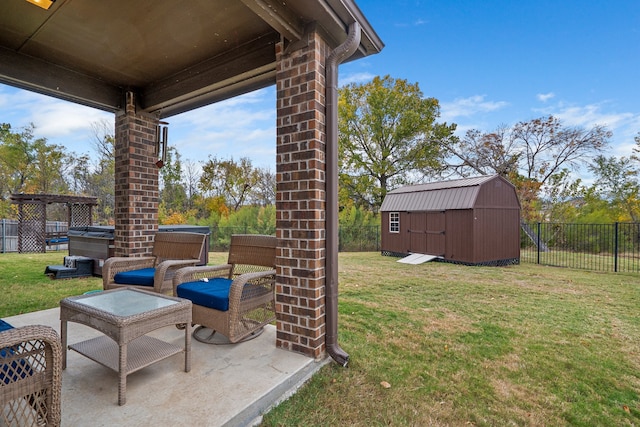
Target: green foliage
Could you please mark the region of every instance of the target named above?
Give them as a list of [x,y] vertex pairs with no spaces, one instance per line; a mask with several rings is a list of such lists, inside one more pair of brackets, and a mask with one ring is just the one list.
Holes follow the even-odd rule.
[[596,176],[597,182],[592,188],[593,192],[608,202],[611,211],[616,221],[627,221],[638,222],[640,219],[640,184],[637,179],[640,174],[640,170],[631,158],[622,157],[618,159],[614,157],[597,156],[594,161],[590,169]]
[[343,209],[339,213],[339,223],[341,227],[352,227],[375,226],[380,226],[380,216],[361,206],[356,206],[352,205]]
[[253,167],[250,159],[246,157],[241,158],[238,163],[232,159],[226,160],[219,159],[215,157],[210,157],[208,161],[203,164],[202,169],[202,173],[199,183],[199,188],[206,194],[225,197],[228,206],[237,211],[243,204],[249,193],[251,188],[257,186],[260,179],[260,174]]
[[[69,192],[69,186],[66,180],[68,166],[71,160],[70,156],[66,153],[63,147],[46,143],[46,139],[34,137],[34,125],[32,124],[15,133],[9,124],[0,124],[0,199],[7,200],[12,193],[56,193],[65,194]],[[6,214],[11,212],[5,206],[3,210]]]
[[563,223],[575,222],[578,217],[581,205],[584,203],[586,189],[582,185],[580,179],[572,180],[571,176],[568,170],[565,169],[560,172],[551,176],[548,183],[549,190],[547,191],[548,197],[547,201],[548,207],[546,210],[546,220],[550,222],[565,222]]
[[213,235],[214,245],[219,245],[223,248],[227,248],[232,234],[258,234],[275,235],[276,229],[276,217],[274,204],[267,206],[244,206],[226,216],[219,217],[218,221],[211,226]]
[[183,175],[181,157],[175,147],[169,147],[166,154],[166,160],[163,166],[159,171],[160,183],[160,199],[167,210],[175,212],[184,212],[187,208],[187,195],[185,186],[183,182]]
[[340,186],[345,190],[341,193],[343,205],[346,197],[352,200],[359,206],[364,206],[375,211],[379,208],[387,192],[400,186],[413,183],[425,176],[434,175],[443,168],[445,148],[455,140],[453,133],[455,125],[435,123],[440,114],[439,102],[434,98],[424,98],[417,83],[411,84],[402,79],[394,79],[388,76],[374,78],[371,82],[364,84],[350,84],[339,89],[338,115],[339,129]]

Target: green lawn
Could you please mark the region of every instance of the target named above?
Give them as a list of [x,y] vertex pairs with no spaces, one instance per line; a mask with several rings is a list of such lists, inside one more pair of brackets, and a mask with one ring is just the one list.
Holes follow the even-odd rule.
[[[396,263],[396,259],[373,253],[340,253],[339,344],[351,357],[347,368],[329,363],[292,397],[264,417],[263,426],[391,425],[396,426],[556,426],[560,425],[599,426],[640,425],[640,274],[600,273],[527,264],[505,267],[470,267],[436,262],[415,266]],[[101,278],[50,280],[43,273],[47,264],[62,264],[63,252],[43,254],[0,254],[0,317],[58,306],[60,298],[101,288]],[[211,254],[210,263],[222,262],[226,254]]]
[[590,272],[525,264],[507,267],[472,267],[441,263],[431,263],[415,266],[401,264],[375,253],[341,253],[340,257],[339,344],[351,356],[347,369],[332,362],[289,400],[270,412],[263,420],[263,426],[317,426],[338,425],[361,426],[550,426],[569,425],[592,426],[640,425],[640,275]]

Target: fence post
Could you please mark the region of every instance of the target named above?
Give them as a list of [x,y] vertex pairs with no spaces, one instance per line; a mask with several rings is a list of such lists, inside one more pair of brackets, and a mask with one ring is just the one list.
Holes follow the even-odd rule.
[[537,245],[536,243],[537,251],[537,264],[540,264],[540,253],[541,233],[541,224],[539,221],[537,224]]
[[618,272],[618,257],[619,235],[618,237],[619,231],[619,222],[615,222],[615,226],[614,231],[615,229],[614,244],[614,272]]
[[6,219],[2,219],[2,228],[1,226],[2,232],[2,253],[5,253],[6,251]]

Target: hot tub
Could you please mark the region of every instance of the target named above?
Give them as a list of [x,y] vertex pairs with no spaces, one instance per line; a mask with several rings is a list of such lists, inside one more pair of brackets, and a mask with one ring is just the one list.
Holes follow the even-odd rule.
[[[70,227],[68,231],[69,243],[69,255],[82,256],[88,257],[93,259],[93,274],[97,276],[102,276],[102,267],[106,259],[114,256],[114,226],[84,226],[82,227]],[[196,265],[206,265],[208,262],[208,258],[210,231],[208,227],[204,226],[180,225],[160,225],[158,231],[167,232],[188,232],[206,234],[205,245],[200,256],[200,262]]]

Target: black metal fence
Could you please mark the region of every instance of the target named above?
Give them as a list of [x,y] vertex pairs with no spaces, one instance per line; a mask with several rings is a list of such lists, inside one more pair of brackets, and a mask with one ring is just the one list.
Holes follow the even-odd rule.
[[586,224],[546,223],[537,223],[533,224],[523,224],[521,235],[521,262],[528,262],[546,265],[601,271],[624,272],[640,272],[640,223]]
[[[526,224],[522,223],[520,262],[535,263],[545,265],[602,271],[640,273],[640,223],[586,224],[551,223],[540,223]],[[364,226],[360,227],[339,227],[339,251],[344,252],[366,251],[375,252],[381,251],[381,232],[379,226]],[[271,227],[258,230],[248,227],[216,227],[211,229],[209,251],[228,251],[231,234],[275,234],[275,228]],[[17,221],[1,220],[0,235],[0,252],[10,252],[17,251]],[[51,222],[47,224],[47,233],[66,229],[66,223]],[[66,249],[66,245],[56,245],[47,249]]]

